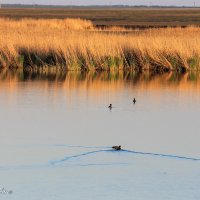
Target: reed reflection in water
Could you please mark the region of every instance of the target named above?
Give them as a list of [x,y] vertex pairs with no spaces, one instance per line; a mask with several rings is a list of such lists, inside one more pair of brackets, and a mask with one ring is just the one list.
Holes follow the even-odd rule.
[[[146,71],[142,73],[133,71],[118,71],[102,72],[92,71],[88,72],[80,71],[69,71],[53,69],[49,69],[48,71],[44,70],[33,71],[13,70],[0,70],[0,81],[3,82],[40,82],[42,81],[58,83],[61,85],[66,85],[70,87],[78,87],[86,85],[91,88],[100,89],[104,87],[104,84],[111,85],[115,88],[124,85],[144,87],[145,85],[152,89],[160,88],[164,85],[182,88],[187,90],[188,87],[199,87],[200,73],[196,71],[193,71],[185,73],[172,72],[160,74],[155,73]],[[113,86],[117,84],[117,86]]]
[[[75,96],[85,102],[91,101],[94,103],[99,103],[99,106],[105,106],[110,103],[118,104],[120,100],[119,97],[124,95],[126,91],[130,99],[127,99],[127,102],[131,101],[134,97],[140,98],[140,95],[146,93],[150,93],[154,94],[148,96],[151,98],[152,103],[165,105],[162,98],[164,91],[170,90],[170,92],[176,93],[176,97],[180,99],[178,106],[181,105],[185,107],[183,98],[181,99],[183,94],[193,96],[198,99],[200,91],[200,72],[189,72],[184,74],[173,72],[161,74],[151,73],[152,72],[139,73],[132,71],[122,71],[100,72],[63,71],[52,68],[47,71],[40,70],[36,71],[10,70],[2,70],[0,74],[0,90],[5,90],[10,101],[15,101],[15,97],[18,90],[21,87],[26,88],[29,92],[32,89],[43,92],[48,98],[51,98],[51,103],[56,102],[60,92],[62,92],[62,96],[64,96],[73,103]],[[176,101],[174,102],[170,102],[170,104],[177,103]],[[139,102],[144,101],[141,98]]]

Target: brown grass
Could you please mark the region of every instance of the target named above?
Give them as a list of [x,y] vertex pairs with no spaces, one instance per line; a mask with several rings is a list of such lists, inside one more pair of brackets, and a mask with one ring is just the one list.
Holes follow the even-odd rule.
[[195,27],[181,28],[156,29],[143,31],[130,31],[124,32],[119,29],[110,31],[102,31],[95,29],[90,21],[78,19],[78,20],[69,19],[61,20],[40,20],[28,19],[16,20],[0,19],[0,67],[40,67],[55,66],[69,69],[70,70],[91,70],[134,69],[138,70],[149,69],[157,71],[177,70],[182,71],[193,69],[198,69],[200,66],[200,28]]
[[177,26],[200,25],[200,8],[132,8],[126,8],[122,7],[116,8],[103,7],[99,8],[95,7],[91,8],[87,7],[77,8],[78,7],[70,8],[38,8],[4,8],[0,9],[0,17],[7,17],[15,19],[29,18],[44,19],[57,19],[76,18],[87,19],[92,21],[95,25],[102,26],[126,26],[140,28],[156,27]]

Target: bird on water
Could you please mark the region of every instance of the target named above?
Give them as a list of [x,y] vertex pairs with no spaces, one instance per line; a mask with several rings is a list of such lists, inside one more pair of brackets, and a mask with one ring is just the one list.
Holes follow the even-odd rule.
[[134,105],[136,103],[136,99],[134,97],[133,101]]
[[110,109],[112,109],[112,104],[111,104],[107,107]]
[[119,150],[121,150],[121,146],[113,146],[112,149],[114,149],[118,151]]

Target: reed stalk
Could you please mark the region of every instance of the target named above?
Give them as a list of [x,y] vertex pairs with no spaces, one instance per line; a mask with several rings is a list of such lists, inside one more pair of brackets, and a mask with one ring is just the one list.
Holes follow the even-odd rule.
[[49,67],[54,66],[71,70],[118,70],[123,69],[136,70],[140,71],[145,69],[157,71],[165,71],[174,70],[178,71],[197,70],[200,68],[200,28],[196,27],[180,28],[152,29],[141,31],[128,30],[127,32],[123,29],[114,27],[110,30],[101,30],[94,27],[91,21],[79,19],[67,19],[63,20],[53,19],[30,19],[14,20],[1,18],[0,21],[0,67],[9,68],[26,68]]

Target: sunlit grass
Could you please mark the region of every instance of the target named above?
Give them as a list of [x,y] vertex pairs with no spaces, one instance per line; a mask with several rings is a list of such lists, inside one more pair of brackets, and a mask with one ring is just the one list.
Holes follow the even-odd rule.
[[156,29],[143,31],[129,31],[115,27],[104,31],[96,29],[90,21],[78,19],[67,19],[63,20],[53,19],[42,20],[26,19],[20,20],[0,19],[0,66],[12,68],[17,67],[31,67],[31,68],[55,66],[72,70],[110,70],[127,69],[140,70],[148,69],[156,71],[163,71],[174,70],[183,71],[193,69],[198,69],[200,66],[200,28],[195,27],[181,28]]

